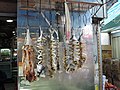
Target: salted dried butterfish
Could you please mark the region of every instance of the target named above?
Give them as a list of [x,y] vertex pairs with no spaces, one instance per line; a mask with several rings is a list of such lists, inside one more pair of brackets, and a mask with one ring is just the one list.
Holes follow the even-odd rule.
[[22,48],[22,56],[23,70],[23,75],[27,81],[28,80],[30,82],[34,81],[35,79],[36,81],[36,77],[34,69],[35,69],[35,51],[32,45],[32,40],[30,36],[29,29],[27,29],[27,32],[25,42],[23,47]]
[[46,77],[45,70],[46,66],[45,62],[44,57],[46,55],[45,52],[44,48],[45,50],[44,43],[46,42],[46,38],[44,37],[43,32],[41,29],[41,26],[40,28],[40,35],[37,40],[37,50],[38,48],[37,53],[37,57],[38,61],[37,66],[37,76],[40,77],[38,76],[42,77]]
[[[51,38],[50,39],[50,54],[51,52],[50,58],[51,56],[50,60],[51,68],[53,71],[54,72],[56,72],[59,68],[59,61],[58,48],[58,38],[59,40],[58,36],[58,32],[54,30],[55,31],[51,31],[50,29]],[[54,38],[53,34],[56,34],[57,38],[55,41],[55,36]]]

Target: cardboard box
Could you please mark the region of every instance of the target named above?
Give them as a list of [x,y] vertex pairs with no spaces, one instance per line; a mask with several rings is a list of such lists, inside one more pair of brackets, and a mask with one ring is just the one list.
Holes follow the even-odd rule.
[[119,59],[116,59],[112,60],[112,65],[111,63],[112,69],[111,67],[112,71],[112,74],[115,80],[120,80],[120,60]]
[[103,61],[105,59],[112,59],[112,47],[109,45],[102,45],[102,57]]
[[120,63],[119,65],[120,61],[117,59],[115,60],[113,60],[112,63],[112,70],[119,71],[115,73],[118,73],[119,72],[120,67]]
[[103,59],[103,65],[102,63],[103,67],[103,75],[104,73],[107,77],[111,77],[111,59],[107,60],[109,59],[105,59],[104,61]]
[[112,50],[112,49],[111,45],[102,45],[102,50]]

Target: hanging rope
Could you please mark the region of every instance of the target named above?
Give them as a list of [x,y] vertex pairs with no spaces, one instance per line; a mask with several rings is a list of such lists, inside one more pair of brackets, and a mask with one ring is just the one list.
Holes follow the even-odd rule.
[[28,5],[28,0],[27,1],[27,29],[29,26],[28,14],[29,14],[28,9],[29,3]]
[[40,18],[41,6],[41,0],[39,0],[39,7],[38,11],[39,21],[38,20],[39,24],[39,36],[40,38],[41,27],[40,22]]
[[42,11],[41,12],[42,17],[43,17],[51,29],[49,30],[54,31],[56,32],[56,31],[50,23]]
[[[72,30],[75,30],[74,29],[74,16],[73,12],[74,14],[73,10],[73,6],[71,2],[71,6],[72,18],[72,23],[73,21]],[[74,31],[72,31],[72,32],[73,32]]]
[[[80,26],[77,28],[81,28],[81,13],[79,11],[78,14],[79,12],[78,16],[79,14],[78,18],[78,22],[80,22],[79,25]],[[80,4],[78,4],[78,8],[80,9]]]
[[83,15],[83,23],[85,27],[87,23],[86,24],[87,20],[86,17],[87,19],[86,14],[85,12]]
[[49,26],[51,29],[52,27],[52,26],[46,17],[42,11],[41,10],[41,14],[42,16],[45,20]]
[[51,7],[51,1],[49,0],[49,4],[50,8],[49,13],[50,25],[52,25],[52,14],[51,10],[52,12]]
[[[78,19],[80,23],[79,24],[78,30],[79,29],[80,29],[79,33],[80,32],[79,36],[78,41],[81,42],[81,37],[83,34],[83,30],[81,28],[81,13],[79,11],[79,14]],[[80,5],[77,6],[80,8]]]

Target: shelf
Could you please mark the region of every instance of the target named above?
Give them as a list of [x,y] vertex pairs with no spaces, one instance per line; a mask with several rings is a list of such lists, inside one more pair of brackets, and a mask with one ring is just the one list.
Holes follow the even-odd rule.
[[[51,10],[60,11],[64,11],[64,0],[50,0],[50,4],[49,2],[41,1],[41,5],[40,4],[40,2],[29,2],[27,7],[27,4],[21,5],[20,8],[22,10],[28,10],[37,11],[41,9],[41,10]],[[92,8],[93,7],[97,6],[101,6],[102,4],[99,3],[85,2],[78,1],[66,0],[67,3],[70,11],[86,11]],[[23,3],[22,1],[21,3]],[[41,8],[39,7],[41,6]]]

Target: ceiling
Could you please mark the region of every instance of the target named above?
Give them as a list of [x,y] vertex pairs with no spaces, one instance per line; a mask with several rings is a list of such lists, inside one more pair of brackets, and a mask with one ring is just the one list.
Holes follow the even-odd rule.
[[12,2],[16,3],[18,1],[16,0],[0,0],[2,2]]
[[[13,33],[12,32],[16,30],[17,24],[17,0],[0,0],[0,38],[9,38],[13,37]],[[84,9],[82,6],[83,10],[85,9],[86,11],[86,7],[88,9],[93,5],[98,5],[96,4],[87,3],[83,2],[85,3],[81,2],[83,3],[79,3],[81,7],[81,4],[83,6],[84,4]],[[8,19],[12,19],[15,21],[11,23],[7,23],[6,20]],[[79,8],[75,8],[75,10],[80,10],[80,8],[78,9]],[[73,2],[74,4],[78,4],[78,2]],[[47,1],[45,0],[41,0],[45,2]],[[50,9],[46,7],[46,6],[44,7],[48,9]],[[58,1],[60,0],[56,0],[54,1]],[[21,0],[24,1],[26,0]],[[32,5],[34,4],[29,4]],[[66,0],[68,1],[70,0]]]
[[[0,0],[0,38],[9,38],[13,37],[13,31],[15,31],[17,26],[17,0]],[[14,21],[11,23],[9,23],[5,21],[9,19],[12,19]]]

